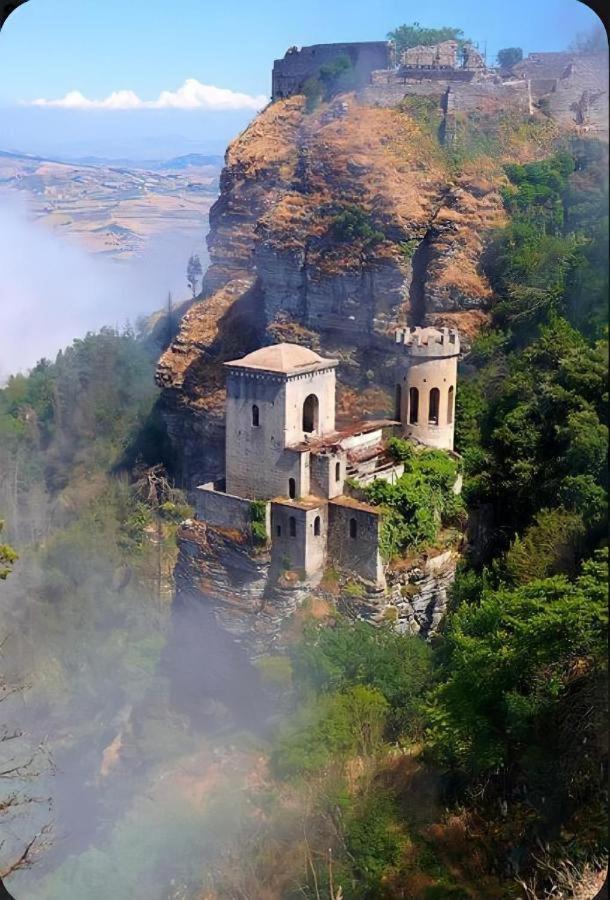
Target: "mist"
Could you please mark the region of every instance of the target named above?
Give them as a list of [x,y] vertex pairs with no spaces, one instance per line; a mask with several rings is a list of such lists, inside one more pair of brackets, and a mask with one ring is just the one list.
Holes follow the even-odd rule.
[[93,256],[33,219],[23,198],[17,195],[4,193],[0,197],[0,385],[11,374],[29,369],[42,357],[52,357],[75,338],[106,325],[120,327],[164,306],[169,290],[177,302],[188,297],[185,275],[188,256],[196,251],[204,261],[204,238],[207,224],[202,221],[201,234],[175,231],[154,236],[144,247],[141,253],[130,260],[118,262],[108,257]]

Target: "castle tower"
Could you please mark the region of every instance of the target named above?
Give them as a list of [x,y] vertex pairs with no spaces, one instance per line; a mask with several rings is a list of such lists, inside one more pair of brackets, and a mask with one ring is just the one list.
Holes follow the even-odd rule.
[[310,486],[309,454],[303,451],[303,445],[314,438],[332,434],[335,430],[335,369],[339,360],[322,358],[316,353],[300,345],[282,343],[259,349],[242,358],[225,363],[227,371],[226,426],[226,490],[228,494],[255,499],[265,499],[281,496],[296,498],[309,494]]
[[396,417],[401,422],[404,435],[433,448],[453,451],[454,441],[455,402],[457,375],[457,362],[460,350],[458,330],[445,328],[441,330],[431,327],[415,327],[397,330],[396,343],[402,352],[398,367],[396,382]]

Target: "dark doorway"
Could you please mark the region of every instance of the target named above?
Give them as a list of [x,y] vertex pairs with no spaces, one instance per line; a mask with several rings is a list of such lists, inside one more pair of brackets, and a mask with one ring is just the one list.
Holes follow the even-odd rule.
[[296,497],[296,482],[294,478],[289,478],[289,498],[291,499],[295,499]]

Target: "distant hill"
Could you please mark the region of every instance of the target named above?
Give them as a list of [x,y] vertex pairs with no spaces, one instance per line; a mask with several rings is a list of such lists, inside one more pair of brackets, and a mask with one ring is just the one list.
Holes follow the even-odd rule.
[[209,208],[216,198],[222,157],[190,154],[167,160],[148,161],[110,160],[90,156],[77,160],[60,160],[0,149],[0,193],[24,196],[33,215],[49,226],[72,238],[91,252],[108,254],[117,258],[127,258],[140,252],[153,236],[161,234],[168,238],[183,234],[185,246],[190,246],[189,234],[200,241],[206,227]]

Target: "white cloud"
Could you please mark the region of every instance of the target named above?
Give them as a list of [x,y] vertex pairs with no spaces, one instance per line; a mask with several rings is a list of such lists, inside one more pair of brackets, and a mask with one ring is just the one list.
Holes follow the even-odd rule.
[[92,109],[115,110],[156,109],[172,108],[177,109],[237,110],[247,109],[258,110],[267,103],[268,98],[264,95],[251,95],[201,83],[195,79],[189,78],[175,91],[162,91],[156,100],[142,100],[134,91],[128,90],[115,91],[102,100],[94,100],[86,97],[80,91],[74,90],[67,93],[62,99],[48,99],[38,98],[27,105],[83,110]]

